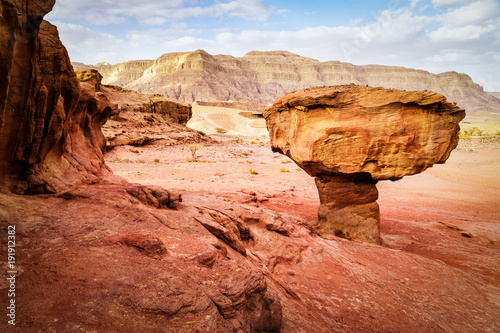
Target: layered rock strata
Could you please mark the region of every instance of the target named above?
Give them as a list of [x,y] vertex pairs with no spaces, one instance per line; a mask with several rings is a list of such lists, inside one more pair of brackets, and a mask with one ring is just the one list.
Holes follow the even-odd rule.
[[454,104],[447,102],[443,95],[426,91],[403,91],[352,85],[308,89],[288,94],[278,100],[264,111],[273,150],[289,156],[299,166],[316,179],[321,205],[319,209],[317,229],[321,234],[334,234],[341,237],[375,243],[380,243],[380,216],[377,202],[378,194],[375,184],[380,180],[397,180],[405,176],[419,173],[437,163],[444,163],[458,143],[459,123],[465,115],[465,111]]
[[104,85],[102,88],[103,93],[110,99],[117,103],[122,112],[130,112],[151,113],[161,115],[171,122],[183,125],[186,125],[192,116],[192,106],[188,103],[183,102],[158,94],[144,94],[114,86]]
[[[353,83],[357,84],[409,90],[430,90],[445,95],[449,101],[455,102],[467,109],[469,113],[478,111],[489,112],[500,112],[500,100],[487,93],[467,75],[454,72],[435,74],[422,70],[401,67],[372,65],[358,66],[337,61],[322,62],[285,51],[275,51],[267,52],[253,51],[242,57],[234,57],[227,55],[212,55],[202,50],[197,50],[192,52],[174,53],[165,54],[154,61],[132,61],[112,66],[106,63],[94,66],[104,77],[103,83],[117,85],[144,93],[160,93],[176,99],[191,103],[195,101],[213,101],[254,102],[267,105],[286,93],[315,86],[336,85]],[[80,64],[74,64],[79,68],[85,68]]]

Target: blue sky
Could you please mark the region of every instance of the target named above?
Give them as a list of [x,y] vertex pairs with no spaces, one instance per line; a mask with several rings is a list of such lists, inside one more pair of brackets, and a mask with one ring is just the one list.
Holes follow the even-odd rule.
[[373,1],[349,0],[340,2],[328,1],[233,0],[57,0],[53,12],[45,17],[58,27],[62,41],[66,46],[72,60],[92,64],[105,61],[113,64],[134,59],[155,59],[165,53],[203,49],[212,54],[227,54],[239,57],[252,50],[285,50],[323,61],[336,60],[360,65],[373,64],[400,66],[424,69],[434,73],[455,71],[468,74],[488,91],[500,91],[500,0],[401,0]]

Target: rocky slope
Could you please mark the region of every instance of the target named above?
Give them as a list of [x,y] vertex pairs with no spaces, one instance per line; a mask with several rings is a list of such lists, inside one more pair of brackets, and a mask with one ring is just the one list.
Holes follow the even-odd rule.
[[79,69],[75,71],[79,81],[90,84],[94,87],[96,91],[100,91],[103,95],[117,103],[122,119],[124,112],[130,112],[149,113],[161,115],[168,122],[186,125],[192,115],[192,108],[190,104],[171,99],[165,96],[156,94],[143,94],[116,86],[106,85],[102,85],[102,77],[98,71],[94,69]]
[[245,102],[249,101],[267,105],[271,104],[277,98],[289,92],[310,87],[353,83],[357,84],[409,90],[431,90],[442,94],[469,112],[483,111],[488,112],[500,112],[500,100],[483,91],[482,87],[472,81],[468,75],[451,72],[432,74],[427,71],[407,68],[374,65],[360,66],[335,61],[321,62],[285,51],[263,52],[254,51],[238,58],[226,55],[211,55],[201,49],[193,52],[164,54],[155,61],[133,61],[112,66],[108,64],[95,66],[104,77],[104,83],[118,85],[144,93],[158,93],[187,102],[204,101],[230,101]]
[[500,92],[489,92],[489,94],[490,94],[499,99],[500,99]]
[[192,116],[192,108],[190,104],[169,98],[165,96],[156,94],[143,94],[128,90],[115,86],[106,85],[102,87],[102,91],[105,96],[117,103],[122,112],[133,112],[157,114],[162,116],[171,123],[186,125]]
[[75,70],[86,69],[93,69],[97,70],[105,77],[104,84],[109,84],[121,86],[124,86],[131,82],[140,78],[145,70],[154,64],[154,60],[138,60],[136,61],[130,61],[114,65],[103,62],[95,65],[85,65],[85,64],[76,62],[72,63]]

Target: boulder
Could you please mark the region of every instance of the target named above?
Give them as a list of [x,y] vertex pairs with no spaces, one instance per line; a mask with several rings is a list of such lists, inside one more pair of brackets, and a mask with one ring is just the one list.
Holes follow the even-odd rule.
[[465,111],[454,104],[447,102],[443,95],[427,91],[407,91],[352,85],[313,88],[290,93],[279,99],[264,111],[273,151],[289,156],[300,167],[316,179],[321,204],[319,209],[317,229],[320,234],[334,234],[341,237],[375,243],[380,243],[379,229],[380,221],[379,207],[376,201],[379,195],[375,184],[380,180],[398,180],[405,176],[419,173],[437,163],[444,163],[458,143],[459,122],[465,117]]
[[101,82],[103,78],[101,74],[95,69],[76,69],[75,72],[77,77],[80,82],[84,82],[93,85],[96,91],[100,91],[101,89]]

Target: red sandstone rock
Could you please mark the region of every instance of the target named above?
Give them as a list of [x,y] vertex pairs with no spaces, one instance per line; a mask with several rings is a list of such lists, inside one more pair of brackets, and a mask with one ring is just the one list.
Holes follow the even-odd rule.
[[378,195],[375,185],[378,180],[396,180],[408,175],[419,173],[436,163],[444,163],[458,143],[459,122],[465,115],[465,111],[453,104],[447,102],[445,97],[434,92],[420,91],[408,92],[350,85],[307,89],[285,95],[264,111],[273,149],[288,156],[313,177],[317,177],[316,183],[320,194],[321,204],[317,229],[321,234],[330,233],[350,239],[379,243],[379,207],[376,202]]
[[96,90],[96,91],[100,91],[101,88],[102,76],[97,70],[93,69],[81,69],[79,70],[75,70],[75,72],[79,81],[87,83],[93,85]]
[[[477,244],[471,247],[481,253],[492,251],[491,260],[476,254],[482,260],[480,265],[468,267],[466,260],[469,248],[458,242],[461,255],[451,265],[427,257],[371,245],[317,237],[305,221],[258,206],[257,200],[242,205],[218,196],[189,193],[188,202],[179,205],[180,198],[173,191],[130,184],[103,171],[102,157],[103,137],[99,129],[106,116],[113,112],[113,105],[86,83],[80,88],[67,72],[66,80],[57,80],[39,90],[12,85],[30,104],[35,90],[40,105],[50,104],[42,115],[32,118],[25,108],[12,104],[14,90],[0,89],[0,105],[14,106],[19,113],[10,114],[2,107],[2,120],[27,120],[14,129],[42,126],[47,135],[32,139],[33,130],[15,134],[3,127],[0,133],[2,181],[27,168],[27,177],[32,192],[49,192],[51,184],[73,184],[68,190],[54,195],[21,196],[0,192],[0,219],[2,232],[7,230],[7,224],[16,227],[16,327],[10,327],[19,332],[125,331],[130,332],[312,332],[479,332],[498,331],[499,298],[495,245],[491,249]],[[26,18],[24,10],[38,9],[51,2],[1,1],[1,18]],[[44,56],[45,67],[54,69],[39,76],[26,75],[37,82],[47,82],[53,73],[62,73],[67,60],[60,58],[54,63]],[[35,161],[11,158],[18,149],[7,151],[4,139],[26,142],[21,151],[35,157]],[[18,79],[15,72],[3,71],[9,63],[0,62],[2,79],[10,84]],[[76,170],[84,177],[95,177],[100,183],[75,186]],[[9,287],[4,281],[0,285],[0,293],[5,296]],[[57,49],[60,44],[56,39],[47,41]],[[446,227],[436,231],[450,238]],[[0,36],[5,36],[4,24],[7,20],[1,22]],[[47,147],[46,155],[39,152],[38,145]],[[249,196],[257,198],[256,192],[248,191]],[[476,273],[482,264],[489,267]],[[59,82],[66,87],[61,94]],[[33,55],[27,52],[26,57],[33,60]]]
[[131,112],[150,113],[160,115],[170,122],[185,125],[192,118],[192,106],[188,103],[183,102],[157,94],[144,94],[114,86],[103,86],[102,90],[108,98],[118,103],[120,109],[124,112]]
[[54,2],[2,1],[2,21],[1,25],[3,50],[0,61],[2,68],[0,72],[2,83],[0,90],[0,115],[2,120],[0,130],[0,160],[3,170],[10,170],[0,175],[3,187],[10,185],[12,190],[19,193],[52,193],[62,189],[67,185],[84,182],[96,182],[101,172],[108,172],[104,165],[102,156],[106,141],[100,129],[106,119],[117,112],[117,107],[101,94],[96,94],[93,87],[84,85],[80,86],[69,60],[66,50],[59,39],[56,27],[42,20],[43,16],[50,10]]

